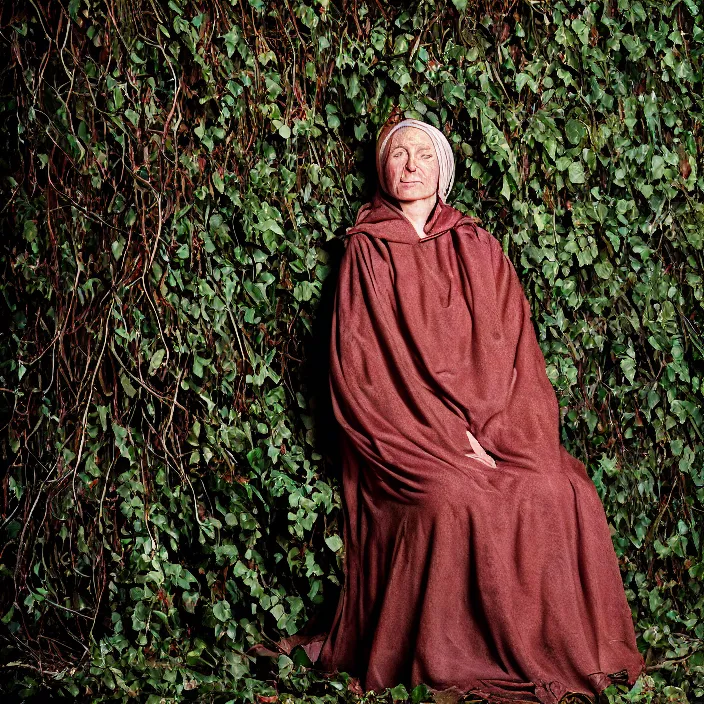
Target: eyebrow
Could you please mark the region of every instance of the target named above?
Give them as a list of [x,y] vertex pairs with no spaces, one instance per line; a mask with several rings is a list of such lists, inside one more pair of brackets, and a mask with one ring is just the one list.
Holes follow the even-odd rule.
[[[419,152],[424,150],[429,151],[433,151],[434,147],[433,146],[423,145],[418,148]],[[395,151],[397,149],[403,149],[407,151],[406,147],[402,145],[396,145],[391,147],[391,151]]]

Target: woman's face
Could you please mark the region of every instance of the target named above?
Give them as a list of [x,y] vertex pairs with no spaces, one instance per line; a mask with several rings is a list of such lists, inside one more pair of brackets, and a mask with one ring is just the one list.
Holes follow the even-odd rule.
[[412,201],[431,197],[437,193],[439,177],[439,162],[430,136],[422,130],[414,127],[403,127],[392,134],[384,169],[386,185],[390,195],[401,201]]

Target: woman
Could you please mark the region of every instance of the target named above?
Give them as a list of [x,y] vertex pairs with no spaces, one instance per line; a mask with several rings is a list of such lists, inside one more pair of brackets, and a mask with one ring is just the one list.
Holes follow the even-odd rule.
[[315,667],[357,675],[366,691],[402,684],[411,687],[423,682],[435,690],[454,688],[497,702],[531,701],[553,704],[570,692],[594,697],[613,681],[633,683],[644,668],[603,508],[587,470],[560,444],[558,404],[532,324],[530,308],[514,268],[495,237],[445,202],[455,177],[451,145],[437,128],[415,120],[403,120],[380,137],[376,156],[380,188],[348,231],[335,302],[331,346],[331,387],[334,411],[342,432],[345,564],[344,585],[333,624],[318,656]]

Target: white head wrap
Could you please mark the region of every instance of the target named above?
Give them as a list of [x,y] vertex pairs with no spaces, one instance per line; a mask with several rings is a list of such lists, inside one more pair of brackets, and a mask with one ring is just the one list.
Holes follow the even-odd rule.
[[395,125],[386,135],[383,141],[378,146],[376,153],[376,163],[379,181],[381,188],[388,193],[388,189],[385,180],[385,164],[392,134],[403,127],[414,127],[420,129],[429,135],[434,146],[439,163],[439,175],[438,194],[445,203],[454,182],[455,168],[454,156],[448,140],[442,132],[430,124],[414,119],[404,119]]

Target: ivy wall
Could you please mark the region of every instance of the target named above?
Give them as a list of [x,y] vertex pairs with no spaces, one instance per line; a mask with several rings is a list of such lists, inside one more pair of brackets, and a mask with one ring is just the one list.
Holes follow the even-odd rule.
[[[377,131],[394,107],[445,129],[456,155],[457,179],[450,201],[498,236],[522,278],[561,407],[563,441],[586,465],[603,499],[648,671],[631,693],[612,686],[610,701],[695,702],[704,697],[704,520],[703,316],[704,182],[704,17],[696,0],[412,2],[301,0],[8,0],[0,11],[2,52],[0,98],[1,267],[0,454],[4,467],[0,497],[0,691],[19,700],[48,693],[93,701],[277,701],[277,692],[308,701],[355,700],[355,686],[346,674],[325,679],[310,670],[300,648],[273,660],[247,656],[251,643],[296,634],[311,617],[324,628],[339,594],[342,556],[339,462],[327,382],[327,334],[344,231],[375,187],[373,149]],[[423,700],[423,686],[408,694],[400,687],[378,698]]]

